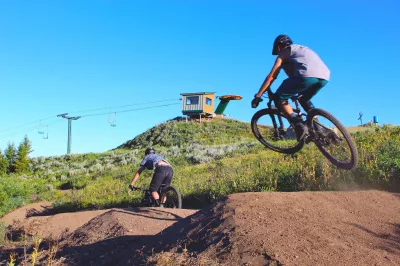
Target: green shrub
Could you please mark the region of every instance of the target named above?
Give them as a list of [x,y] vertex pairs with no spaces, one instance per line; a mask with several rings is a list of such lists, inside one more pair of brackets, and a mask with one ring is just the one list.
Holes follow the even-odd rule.
[[[55,206],[61,211],[88,208],[104,208],[112,206],[126,206],[139,203],[141,193],[127,194],[127,187],[137,168],[143,154],[143,148],[155,144],[157,151],[173,165],[175,174],[172,184],[180,190],[184,198],[184,207],[194,207],[199,208],[212,201],[232,193],[255,191],[309,191],[346,189],[352,187],[373,187],[400,191],[400,127],[383,127],[352,134],[359,151],[360,161],[356,169],[349,171],[339,170],[329,162],[312,143],[306,146],[299,152],[293,155],[280,154],[267,149],[256,141],[252,134],[248,123],[231,120],[217,120],[201,124],[171,121],[152,128],[122,146],[125,148],[103,153],[78,154],[31,159],[31,172],[24,175],[0,175],[0,216],[20,206],[36,200],[46,199],[56,201]],[[148,186],[151,179],[152,171],[144,171],[138,181],[137,186]],[[55,188],[73,190],[68,193],[61,193]]]

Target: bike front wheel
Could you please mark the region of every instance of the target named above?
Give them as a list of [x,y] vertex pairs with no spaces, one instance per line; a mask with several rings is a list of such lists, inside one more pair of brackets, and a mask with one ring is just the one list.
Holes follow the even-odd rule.
[[330,113],[322,109],[314,108],[309,111],[307,117],[307,125],[313,136],[313,141],[324,156],[334,165],[342,169],[349,170],[355,168],[358,162],[358,153],[357,148],[350,134],[344,126]]
[[266,147],[274,151],[287,154],[292,154],[300,150],[304,146],[304,142],[302,139],[299,143],[296,138],[296,134],[292,125],[280,112],[277,108],[273,107],[260,110],[254,114],[251,121],[251,125],[252,131],[256,138]]
[[167,208],[174,208],[181,209],[182,207],[182,200],[180,192],[174,187],[171,186],[167,187],[162,191],[160,199],[160,202],[164,203],[164,207]]

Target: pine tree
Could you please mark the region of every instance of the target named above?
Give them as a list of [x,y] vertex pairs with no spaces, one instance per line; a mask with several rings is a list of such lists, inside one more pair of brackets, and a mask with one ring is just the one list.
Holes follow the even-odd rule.
[[31,143],[26,135],[25,135],[24,139],[20,144],[18,148],[17,155],[13,163],[13,168],[16,173],[21,173],[27,171],[29,166],[29,155],[32,151],[32,147]]
[[0,175],[6,173],[8,169],[8,161],[4,154],[3,154],[1,150],[0,151]]
[[7,148],[5,149],[4,154],[6,158],[8,167],[7,172],[7,173],[11,173],[15,171],[14,170],[13,166],[16,155],[16,149],[14,143],[10,143],[9,141]]

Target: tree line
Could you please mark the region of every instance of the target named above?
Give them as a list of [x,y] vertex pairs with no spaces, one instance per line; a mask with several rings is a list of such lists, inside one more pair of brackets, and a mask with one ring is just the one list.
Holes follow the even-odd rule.
[[28,171],[29,167],[29,159],[30,161],[29,155],[32,151],[32,145],[30,141],[26,135],[17,148],[13,142],[8,143],[7,147],[3,153],[0,149],[0,174],[21,173]]

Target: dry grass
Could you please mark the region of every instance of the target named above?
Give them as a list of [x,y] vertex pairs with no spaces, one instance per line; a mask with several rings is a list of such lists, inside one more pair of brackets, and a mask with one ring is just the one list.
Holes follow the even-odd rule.
[[355,126],[351,127],[346,127],[346,129],[350,132],[348,133],[364,132],[369,132],[367,131],[371,132],[374,131],[376,127],[368,127]]
[[193,253],[189,253],[185,248],[182,253],[174,252],[162,252],[154,255],[147,260],[147,265],[166,266],[218,266],[222,265],[213,260],[202,256],[198,256]]

